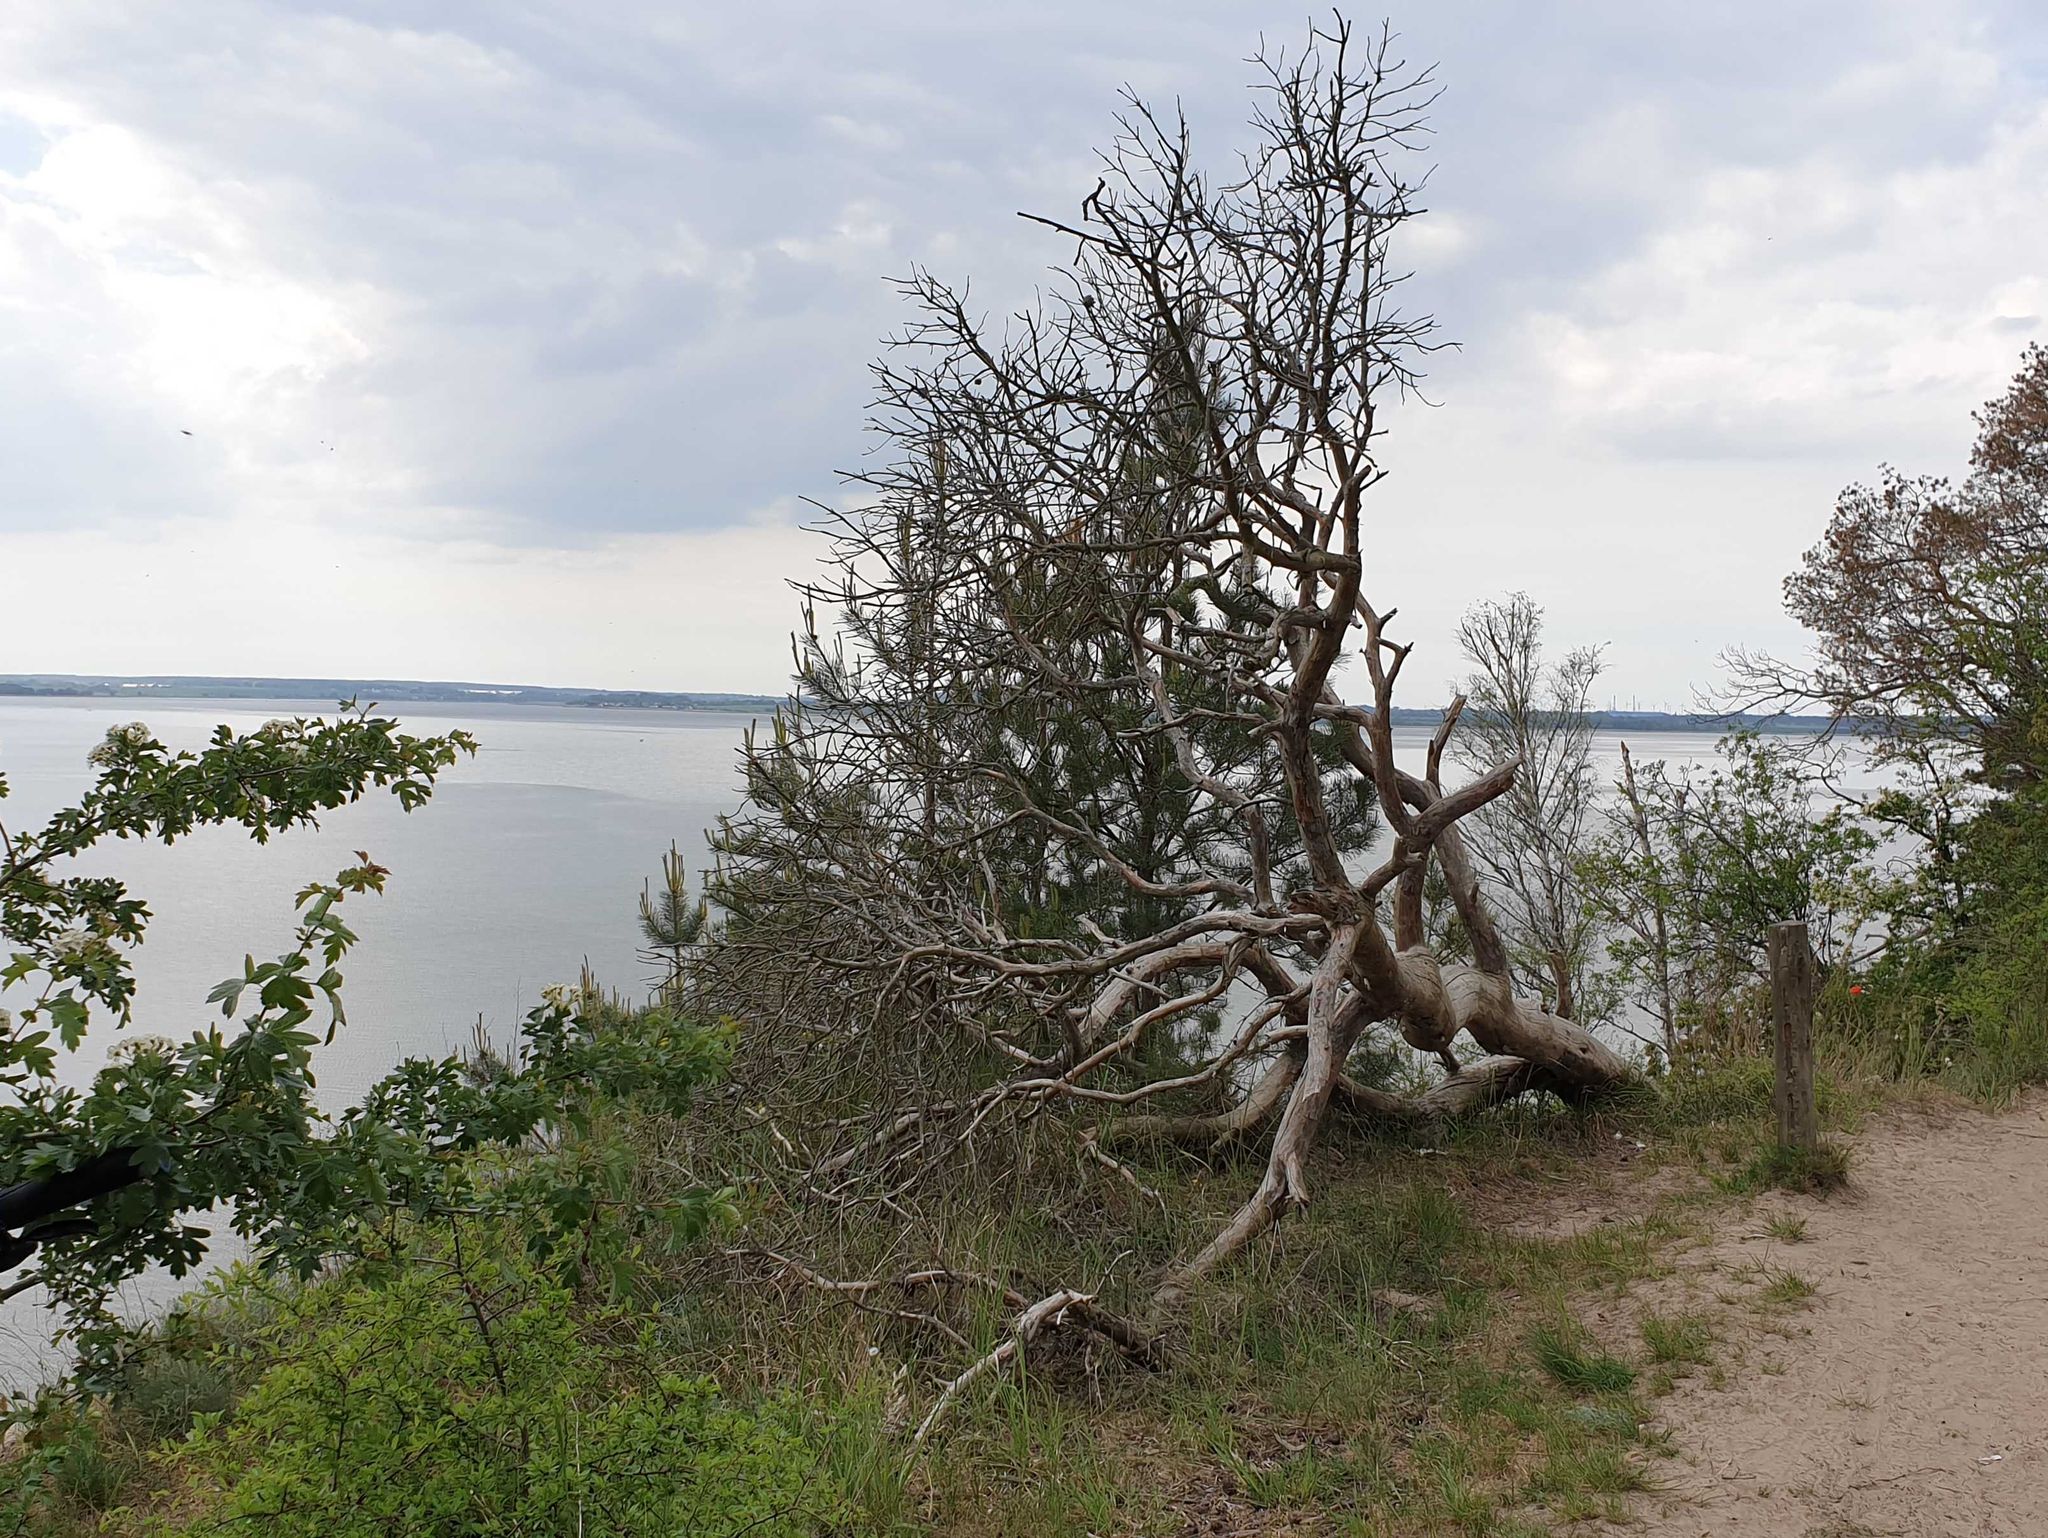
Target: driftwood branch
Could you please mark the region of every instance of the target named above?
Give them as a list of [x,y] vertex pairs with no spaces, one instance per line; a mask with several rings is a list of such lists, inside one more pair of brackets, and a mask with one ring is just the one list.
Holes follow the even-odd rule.
[[978,1381],[1017,1362],[1034,1342],[1065,1325],[1083,1328],[1110,1341],[1128,1359],[1150,1368],[1160,1365],[1156,1337],[1096,1305],[1094,1295],[1063,1288],[1022,1308],[1005,1340],[949,1381],[912,1436],[912,1448],[921,1448],[959,1396]]

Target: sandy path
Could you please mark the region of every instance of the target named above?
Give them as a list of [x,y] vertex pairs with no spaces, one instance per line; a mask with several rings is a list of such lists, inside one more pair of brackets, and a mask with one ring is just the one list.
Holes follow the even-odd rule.
[[1820,1297],[1789,1319],[1790,1334],[1754,1345],[1724,1391],[1688,1381],[1659,1406],[1682,1456],[1662,1467],[1675,1500],[1653,1503],[1639,1532],[1682,1538],[1864,1538],[1868,1535],[1989,1535],[2048,1538],[2048,1096],[2035,1096],[2012,1114],[1949,1113],[1895,1118],[1857,1139],[1854,1197],[1774,1201],[1770,1209],[1796,1211],[1808,1221],[1807,1243],[1769,1243],[1751,1231],[1720,1243],[1714,1260],[1729,1272],[1755,1260],[1790,1269],[1819,1285]]

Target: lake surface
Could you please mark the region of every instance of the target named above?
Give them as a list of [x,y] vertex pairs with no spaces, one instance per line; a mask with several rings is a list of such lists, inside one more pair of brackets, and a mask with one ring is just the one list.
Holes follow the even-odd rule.
[[[431,801],[410,816],[382,794],[323,816],[320,828],[288,831],[259,847],[239,828],[204,829],[175,845],[118,843],[96,850],[81,866],[118,873],[154,910],[146,942],[136,953],[136,1028],[180,1037],[211,1016],[203,998],[216,982],[238,972],[245,950],[262,959],[287,949],[294,929],[293,895],[308,881],[329,878],[363,849],[392,872],[384,894],[349,898],[344,915],[362,939],[345,963],[348,1027],[319,1063],[323,1103],[340,1105],[404,1055],[438,1054],[464,1043],[478,1018],[505,1035],[551,984],[573,981],[586,960],[604,983],[637,994],[654,970],[637,957],[637,897],[672,840],[701,866],[707,827],[739,803],[737,753],[749,717],[707,713],[531,707],[468,710],[410,705],[399,719],[420,735],[462,727],[479,737],[480,752],[446,772]],[[168,747],[200,747],[218,722],[249,731],[272,717],[308,712],[303,702],[0,700],[0,766],[12,784],[0,821],[29,828],[90,785],[86,755],[112,724],[140,715]]]
[[[478,736],[481,751],[446,773],[430,802],[409,816],[385,795],[325,815],[319,828],[288,831],[259,847],[239,828],[204,829],[172,846],[121,841],[93,852],[81,867],[118,874],[154,911],[145,944],[132,955],[138,982],[134,1029],[181,1037],[219,1018],[204,996],[219,980],[239,973],[245,951],[264,959],[288,949],[295,929],[293,895],[310,880],[328,879],[361,849],[392,871],[384,895],[350,897],[343,913],[362,939],[344,963],[348,1025],[315,1057],[320,1101],[332,1109],[346,1104],[405,1055],[440,1055],[466,1044],[479,1018],[503,1040],[549,985],[575,980],[586,961],[605,984],[639,994],[655,971],[638,957],[637,900],[644,881],[659,880],[663,855],[674,840],[694,869],[704,864],[705,830],[739,803],[738,749],[750,716],[695,712],[413,705],[389,712],[421,735],[461,727]],[[171,748],[200,747],[219,722],[250,731],[272,717],[319,713],[305,702],[0,698],[0,768],[11,784],[0,818],[10,828],[32,828],[92,783],[86,755],[113,724],[140,717]],[[42,1360],[46,1319],[33,1292],[0,1306],[0,1382]],[[87,1077],[120,1035],[100,1023],[67,1078]],[[154,1307],[185,1284],[146,1278],[131,1288],[131,1307]]]
[[[309,881],[329,878],[363,850],[392,871],[385,895],[349,898],[344,914],[362,939],[345,963],[348,1025],[315,1059],[321,1103],[337,1109],[406,1055],[440,1055],[465,1045],[477,1021],[504,1040],[548,985],[573,981],[586,961],[604,984],[638,995],[656,970],[638,956],[637,897],[673,840],[693,870],[705,863],[705,831],[740,801],[737,752],[750,716],[705,712],[410,704],[387,711],[420,735],[461,727],[479,738],[481,752],[447,772],[430,802],[409,816],[383,796],[326,815],[319,828],[288,831],[259,848],[239,828],[205,829],[175,845],[116,843],[81,863],[120,876],[154,911],[146,942],[133,956],[138,983],[134,1028],[181,1038],[217,1017],[203,999],[217,981],[239,973],[245,951],[264,959],[288,948],[294,929],[293,894]],[[0,767],[11,783],[0,817],[9,828],[32,828],[92,783],[86,755],[112,725],[139,717],[171,748],[201,747],[216,723],[250,731],[272,717],[318,713],[303,702],[0,698]],[[32,1292],[0,1307],[0,1381],[47,1357],[40,1343],[46,1320]],[[1630,744],[1638,760],[1709,761],[1714,733],[1642,733]],[[155,1307],[186,1284],[146,1277],[131,1290],[130,1307]],[[71,1073],[88,1075],[119,1035],[100,1025]],[[1419,767],[1428,733],[1419,727],[1396,732],[1402,758]],[[1605,779],[1619,773],[1619,738],[1604,733],[1595,743]]]

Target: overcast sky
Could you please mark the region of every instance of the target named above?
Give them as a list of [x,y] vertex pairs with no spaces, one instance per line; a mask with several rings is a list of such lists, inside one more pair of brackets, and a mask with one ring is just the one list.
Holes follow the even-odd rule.
[[[861,455],[866,366],[899,314],[883,279],[921,261],[1005,309],[1062,250],[1014,214],[1074,207],[1122,86],[1185,105],[1213,154],[1233,148],[1258,34],[1295,41],[1307,20],[1300,5],[1154,0],[904,3],[272,3],[10,0],[0,7],[0,670],[377,675],[624,687],[780,691],[794,606],[782,583],[818,557],[798,499],[839,495],[834,473]],[[1434,406],[1395,414],[1369,593],[1411,623],[1410,703],[1432,703],[1459,669],[1446,637],[1468,603],[1520,588],[1546,607],[1557,642],[1608,642],[1611,695],[1681,706],[1730,642],[1796,647],[1777,589],[1843,486],[1888,460],[1918,471],[1960,467],[1975,406],[1996,392],[2048,318],[2048,21],[2037,3],[1418,0],[1390,17],[1411,57],[1441,65],[1430,208],[1404,253],[1457,352],[1433,364]]]

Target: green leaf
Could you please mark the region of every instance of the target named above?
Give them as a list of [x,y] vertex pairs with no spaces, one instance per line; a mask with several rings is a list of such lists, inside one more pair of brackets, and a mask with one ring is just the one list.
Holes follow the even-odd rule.
[[42,1007],[48,1016],[67,1050],[76,1050],[86,1033],[89,1012],[85,1003],[72,994],[64,993],[46,1000]]

